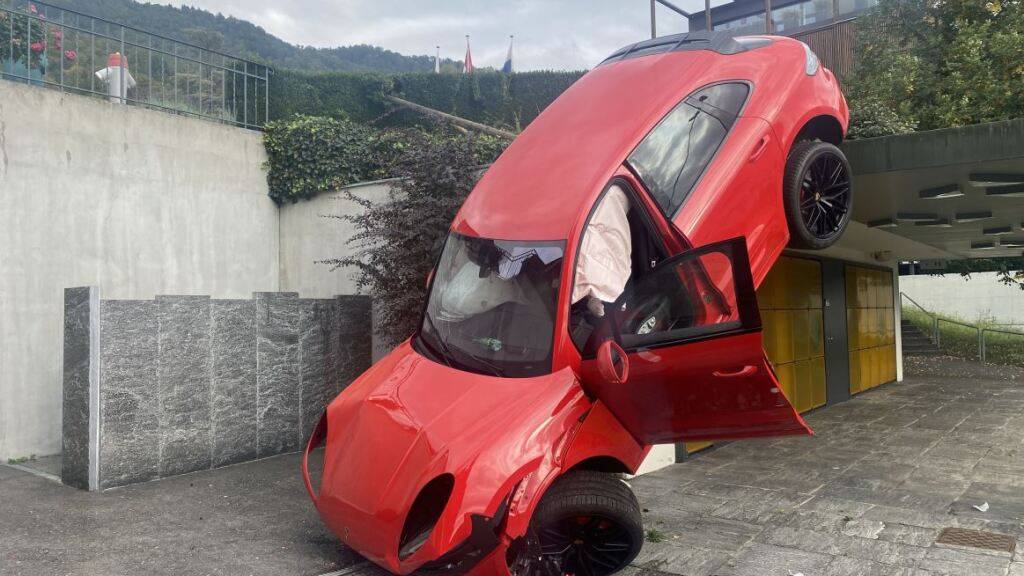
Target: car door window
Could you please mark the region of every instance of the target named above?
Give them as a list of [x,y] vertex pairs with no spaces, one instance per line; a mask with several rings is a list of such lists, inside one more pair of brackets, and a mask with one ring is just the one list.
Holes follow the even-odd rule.
[[746,266],[735,266],[734,262],[746,262],[745,244],[741,238],[690,251],[666,261],[646,275],[630,283],[614,307],[614,320],[621,344],[628,349],[657,346],[736,331],[758,329],[760,322],[752,280]]
[[628,163],[640,178],[665,215],[671,218],[683,203],[721,146],[746,100],[750,89],[745,83],[735,82],[712,85],[699,90],[682,101],[652,130],[629,156]]

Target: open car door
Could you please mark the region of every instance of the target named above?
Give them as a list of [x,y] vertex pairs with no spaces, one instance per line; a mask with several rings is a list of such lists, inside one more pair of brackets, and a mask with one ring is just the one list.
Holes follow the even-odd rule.
[[629,284],[606,318],[611,332],[628,357],[628,380],[617,384],[600,377],[596,359],[584,360],[581,377],[588,392],[600,399],[640,443],[648,444],[812,433],[784,395],[762,347],[761,323],[744,238],[738,238],[687,251],[660,263],[657,267]]

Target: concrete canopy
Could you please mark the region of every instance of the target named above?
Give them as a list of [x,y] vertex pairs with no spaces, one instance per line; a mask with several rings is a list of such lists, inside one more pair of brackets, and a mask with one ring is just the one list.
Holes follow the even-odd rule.
[[854,221],[865,226],[860,232],[878,242],[890,238],[892,256],[901,260],[1021,256],[1024,241],[1024,118],[1007,121],[847,142],[843,147],[851,163],[854,177]]

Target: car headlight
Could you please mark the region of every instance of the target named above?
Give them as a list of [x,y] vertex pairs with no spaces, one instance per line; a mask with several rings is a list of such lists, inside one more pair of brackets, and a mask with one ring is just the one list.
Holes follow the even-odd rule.
[[405,521],[399,543],[399,558],[403,560],[409,557],[425,544],[446,507],[454,487],[454,476],[446,473],[433,479],[424,486],[410,508]]

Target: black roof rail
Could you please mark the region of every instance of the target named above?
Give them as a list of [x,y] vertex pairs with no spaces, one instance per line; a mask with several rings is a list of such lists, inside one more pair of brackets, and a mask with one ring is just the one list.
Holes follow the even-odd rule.
[[600,65],[636,57],[678,51],[707,50],[726,55],[736,54],[760,47],[772,43],[769,38],[738,38],[728,32],[718,31],[696,31],[653,38],[627,46],[615,52],[599,64]]

